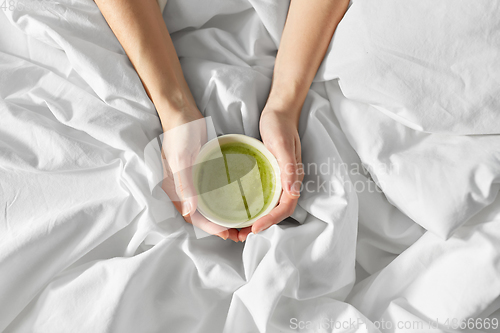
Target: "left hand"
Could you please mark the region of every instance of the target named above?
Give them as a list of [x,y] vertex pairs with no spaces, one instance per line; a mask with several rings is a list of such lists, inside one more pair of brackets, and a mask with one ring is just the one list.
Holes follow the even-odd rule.
[[300,193],[301,184],[304,176],[301,155],[301,150],[300,139],[298,133],[298,122],[295,118],[290,116],[287,111],[276,110],[266,106],[262,113],[260,121],[260,127],[261,137],[264,144],[277,159],[281,173],[281,179],[283,191],[278,205],[267,215],[260,218],[250,227],[242,228],[238,234],[239,241],[244,241],[250,232],[257,233],[264,230],[288,217],[294,212]]
[[[233,228],[229,229],[218,225],[211,222],[200,214],[197,210],[197,197],[192,178],[192,167],[201,148],[207,140],[206,125],[205,120],[197,108],[191,107],[187,107],[183,110],[178,112],[171,112],[168,117],[162,124],[164,130],[162,147],[161,152],[164,175],[163,174],[162,188],[166,193],[176,208],[182,215],[185,221],[201,229],[210,234],[216,235],[224,239],[230,239],[236,242],[238,241],[238,230]],[[161,115],[164,111],[158,102],[157,109]]]

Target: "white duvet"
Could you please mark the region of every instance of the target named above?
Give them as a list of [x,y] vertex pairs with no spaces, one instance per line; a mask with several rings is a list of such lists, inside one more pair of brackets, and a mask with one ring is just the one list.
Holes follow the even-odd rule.
[[[416,332],[460,332],[466,322],[471,331],[481,331],[500,317],[500,131],[500,54],[499,3],[495,1],[421,1],[355,0],[340,25],[304,105],[299,128],[305,165],[330,166],[327,172],[310,170],[304,180],[313,190],[304,191],[293,217],[239,244],[213,237],[199,238],[192,226],[184,222],[160,188],[149,189],[153,172],[144,157],[144,148],[161,133],[160,120],[125,54],[92,0],[45,2],[37,10],[31,2],[19,0],[0,14],[0,331],[5,332]],[[289,2],[261,0],[169,0],[163,13],[188,81],[202,114],[212,117],[217,133],[243,133],[258,138],[258,119],[270,86],[273,65]]]

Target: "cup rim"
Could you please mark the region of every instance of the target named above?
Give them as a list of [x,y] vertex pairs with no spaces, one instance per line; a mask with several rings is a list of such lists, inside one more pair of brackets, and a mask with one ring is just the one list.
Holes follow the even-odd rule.
[[266,209],[250,220],[239,223],[235,223],[211,216],[205,212],[203,210],[198,202],[197,208],[198,212],[208,220],[218,225],[229,228],[242,228],[250,226],[258,219],[270,213],[270,211],[276,207],[280,198],[282,190],[281,175],[278,162],[274,155],[268,150],[262,142],[250,136],[239,134],[226,134],[214,138],[203,145],[196,158],[192,175],[194,184],[197,180],[198,168],[202,159],[206,155],[218,146],[227,143],[236,142],[248,144],[263,154],[268,160],[273,170],[275,182],[275,186],[273,195]]

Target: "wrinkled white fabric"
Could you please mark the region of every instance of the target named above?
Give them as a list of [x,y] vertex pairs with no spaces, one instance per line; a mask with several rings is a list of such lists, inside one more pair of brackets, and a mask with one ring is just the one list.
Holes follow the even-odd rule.
[[[461,228],[446,242],[429,232],[424,235],[408,249],[381,270],[358,284],[348,300],[352,304],[370,319],[377,322],[411,323],[413,330],[398,328],[396,324],[390,332],[457,332],[451,328],[455,325],[465,323],[472,318],[500,318],[500,277],[498,264],[500,248],[500,202],[498,198],[495,203],[476,216],[465,226]],[[471,331],[482,332],[481,327],[472,325]],[[483,332],[495,331],[490,329]]]
[[498,59],[498,50],[500,43],[500,30],[498,24],[500,5],[499,1],[488,1],[446,0],[437,2],[429,0],[375,0],[356,0],[350,8],[336,34],[335,40],[318,75],[323,79],[339,78],[343,93],[351,99],[371,104],[382,112],[414,129],[434,133],[461,134],[500,134],[499,96],[500,92],[500,63]]
[[458,227],[464,224],[467,220],[494,201],[500,189],[500,135],[468,136],[423,133],[407,127],[370,105],[344,99],[335,81],[329,81],[326,86],[331,99],[338,103],[338,107],[334,108],[344,131],[350,142],[390,201],[403,212],[423,227],[444,238],[448,238]]
[[[325,172],[309,170],[304,180],[313,190],[303,192],[293,218],[237,244],[214,237],[197,238],[192,226],[183,221],[161,188],[149,189],[151,171],[145,162],[144,148],[162,132],[158,117],[126,55],[93,2],[64,0],[45,11],[3,11],[0,15],[0,231],[0,332],[393,332],[398,330],[378,329],[377,320],[428,322],[434,318],[498,317],[500,276],[498,223],[499,217],[497,136],[456,136],[464,131],[464,122],[434,122],[437,134],[425,126],[420,109],[405,103],[406,121],[391,115],[392,100],[382,91],[370,102],[352,94],[364,91],[347,85],[358,76],[352,69],[337,73],[340,64],[352,62],[351,55],[338,52],[336,44],[360,50],[365,42],[348,33],[351,21],[342,22],[328,55],[305,102],[299,128],[305,165],[350,166]],[[275,56],[288,9],[288,1],[259,0],[168,0],[163,14],[200,111],[213,120],[217,133],[244,133],[258,138],[258,116],[267,98]],[[399,84],[375,62],[370,78],[390,87]],[[495,75],[467,61],[467,70],[489,80]],[[385,173],[377,166],[387,161],[398,162],[400,173]],[[354,16],[372,5],[357,0],[347,14]],[[461,17],[464,3],[447,7],[450,19]],[[491,35],[491,22],[487,21],[476,30],[477,36]],[[327,327],[327,320],[342,323],[363,322],[361,326]],[[470,38],[438,39],[443,44],[470,43]],[[405,10],[400,7],[382,7],[390,18]],[[410,64],[397,70],[404,75],[419,71]],[[443,83],[439,69],[428,74],[439,84]],[[371,174],[355,171],[363,163],[371,168]],[[477,110],[478,117],[491,117],[490,109]],[[433,16],[419,15],[423,23],[433,23]],[[489,132],[484,122],[475,131]],[[325,82],[338,76],[343,92],[335,81]],[[442,325],[436,332],[453,332]],[[424,173],[415,181],[415,169]]]

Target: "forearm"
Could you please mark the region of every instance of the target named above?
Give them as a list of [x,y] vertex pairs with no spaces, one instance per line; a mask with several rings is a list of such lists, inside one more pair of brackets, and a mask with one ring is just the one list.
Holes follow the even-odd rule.
[[298,122],[303,103],[317,71],[323,59],[334,32],[348,7],[349,0],[291,0],[290,6],[275,63],[272,86],[268,101],[269,108],[286,112]]
[[186,110],[192,110],[196,105],[184,78],[180,64],[169,34],[156,1],[152,0],[95,0],[105,19],[124,49],[142,81],[146,91],[157,109],[164,128],[167,120]]

